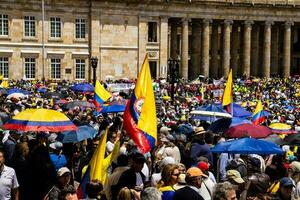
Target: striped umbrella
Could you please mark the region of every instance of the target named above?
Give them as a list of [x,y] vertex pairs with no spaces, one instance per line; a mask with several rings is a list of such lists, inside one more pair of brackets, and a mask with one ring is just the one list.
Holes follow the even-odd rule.
[[274,123],[269,126],[269,127],[273,133],[282,134],[292,134],[297,132],[291,128],[293,127],[289,125],[284,123]]
[[5,124],[4,124],[3,128],[6,129],[11,130],[28,131],[41,132],[45,131],[54,132],[59,132],[66,131],[77,130],[77,128],[69,118],[62,113],[59,112],[54,110],[46,109],[26,109],[25,111],[21,112],[15,116]]

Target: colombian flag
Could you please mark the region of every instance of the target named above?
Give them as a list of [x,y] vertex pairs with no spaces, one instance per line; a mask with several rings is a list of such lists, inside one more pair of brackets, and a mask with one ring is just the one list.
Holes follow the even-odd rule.
[[107,180],[107,170],[110,165],[112,161],[116,159],[119,153],[120,146],[120,142],[118,141],[115,145],[113,150],[106,158],[105,155],[106,149],[107,135],[108,129],[107,129],[101,138],[98,146],[95,151],[89,164],[87,167],[83,177],[79,186],[77,190],[77,195],[79,199],[85,199],[86,197],[86,184],[90,182],[92,180],[96,180],[100,181],[103,185],[105,185]]
[[230,69],[230,70],[226,84],[226,85],[223,95],[222,105],[223,107],[226,106],[227,108],[227,112],[231,113],[230,104],[233,103],[232,96],[232,69]]
[[256,108],[252,117],[252,123],[256,125],[258,125],[262,123],[262,121],[263,123],[265,119],[265,115],[263,113],[263,107],[261,102],[260,99],[257,103],[257,104]]
[[157,126],[156,111],[154,94],[153,90],[149,64],[148,59],[147,54],[138,77],[134,91],[131,96],[131,98],[128,102],[125,109],[123,118],[124,120],[124,127],[127,132],[142,153],[148,152],[155,146],[157,135]]
[[101,105],[111,97],[111,94],[102,86],[98,80],[96,82],[94,96],[94,103],[97,111],[99,112],[100,110]]

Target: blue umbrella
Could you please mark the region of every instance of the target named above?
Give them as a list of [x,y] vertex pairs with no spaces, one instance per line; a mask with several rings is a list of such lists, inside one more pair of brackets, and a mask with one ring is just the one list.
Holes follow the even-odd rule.
[[72,90],[76,92],[94,92],[94,86],[88,83],[78,83],[80,84],[76,84],[70,88],[72,89]]
[[124,112],[125,110],[126,105],[120,104],[112,104],[114,105],[110,105],[101,107],[103,109],[99,112],[102,113],[113,113]]
[[66,131],[60,134],[58,134],[57,140],[63,143],[68,143],[79,142],[89,138],[93,138],[97,133],[97,131],[92,127],[88,125],[83,125],[85,126],[78,126],[78,129],[75,131]]
[[[196,108],[196,110],[205,111],[213,112],[226,113],[226,111],[225,111],[221,108],[213,104],[209,104],[207,105],[201,106]],[[211,122],[221,119],[221,117],[215,116],[196,115],[193,115],[191,119],[196,120],[210,121]]]
[[209,126],[208,130],[212,130],[211,131],[216,133],[219,132],[223,132],[227,130],[229,128],[233,126],[234,126],[247,123],[251,123],[252,122],[246,119],[235,117],[232,118],[223,118],[218,120],[214,122]]
[[[252,116],[253,114],[250,112],[241,107],[239,104],[234,103],[232,104],[233,106],[233,117],[247,118]],[[222,104],[218,103],[220,104],[217,104],[218,107],[222,109]]]
[[25,95],[28,95],[30,93],[27,91],[22,89],[16,88],[11,88],[13,89],[9,89],[7,92],[7,96],[8,95],[15,93],[21,93]]
[[214,153],[222,153],[243,154],[258,154],[262,155],[275,154],[282,154],[283,150],[277,145],[271,142],[256,139],[252,138],[241,138],[243,139],[234,140],[217,144],[217,145],[210,150]]
[[40,88],[39,89],[38,87],[37,92],[42,93],[44,93],[48,90],[46,88],[42,87]]

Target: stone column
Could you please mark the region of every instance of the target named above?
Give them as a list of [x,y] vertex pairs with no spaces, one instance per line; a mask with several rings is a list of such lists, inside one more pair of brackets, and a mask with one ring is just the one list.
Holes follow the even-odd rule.
[[177,22],[173,20],[171,23],[171,45],[170,52],[171,58],[176,59],[178,59],[177,54],[178,45],[177,38]]
[[278,75],[279,73],[279,27],[278,25],[274,25],[273,27],[272,34],[271,39],[272,37],[271,44],[271,74],[275,74]]
[[287,21],[284,25],[284,36],[283,53],[283,76],[285,77],[289,77],[290,75],[291,56],[291,27],[293,24],[293,22]]
[[168,64],[168,17],[164,16],[161,16],[160,19],[160,38],[159,36],[160,42],[160,47],[159,54],[160,52],[159,66],[159,70],[158,77],[164,77],[164,79],[167,75],[167,69],[166,71]]
[[212,77],[217,78],[218,76],[219,60],[219,51],[220,45],[219,28],[219,24],[217,23],[213,23],[212,28],[212,32],[211,37],[213,42],[211,44],[211,64],[209,72],[211,78]]
[[185,78],[183,79],[188,79],[188,34],[189,20],[187,18],[183,18],[185,19],[182,19],[182,35],[181,52],[181,77]]
[[267,21],[265,22],[264,33],[264,43],[263,48],[264,46],[263,61],[263,68],[262,72],[263,77],[265,77],[269,78],[270,76],[270,65],[271,41],[271,25],[273,25],[273,22],[271,21]]
[[[100,45],[101,47],[101,28],[100,28],[102,23],[99,16],[99,15],[95,8],[94,10],[93,8],[91,9],[90,30],[89,41],[90,47],[89,51],[90,57],[97,57],[99,61],[98,60],[98,65],[96,71],[96,77],[99,81],[100,80],[102,79],[101,75],[102,75],[101,71],[102,69],[101,65],[102,61],[101,52]],[[88,80],[90,81],[94,77],[93,74],[93,70],[91,66],[91,62],[89,62],[88,74],[89,74]],[[50,77],[50,70],[49,72],[49,76],[45,75],[46,78]]]
[[205,19],[203,20],[202,35],[202,63],[201,74],[205,76],[205,77],[209,76],[209,60],[210,38],[210,23],[213,21],[209,19]]
[[232,45],[231,50],[231,56],[232,54],[231,60],[230,58],[232,71],[233,76],[236,76],[238,72],[239,60],[239,51],[238,53],[240,46],[240,39],[239,24],[235,23],[232,27],[231,41]]
[[246,20],[244,24],[244,29],[243,46],[244,44],[243,53],[243,75],[251,76],[250,75],[250,62],[251,44],[251,33],[253,21],[250,21]]
[[147,16],[139,16],[139,23],[138,40],[138,49],[139,47],[138,54],[139,58],[137,64],[137,72],[136,70],[137,75],[136,76],[138,77],[139,72],[141,68],[141,64],[142,65],[145,58],[145,56],[147,52],[146,50],[148,33],[148,21]]
[[260,29],[259,24],[255,24],[257,25],[253,26],[252,36],[251,53],[251,65],[250,74],[253,76],[257,76],[257,73],[259,58],[260,53],[259,55],[260,50],[259,45],[259,37]]
[[193,66],[189,67],[189,77],[190,79],[194,79],[200,74],[201,58],[201,25],[199,21],[195,20],[193,20],[192,23],[192,36],[191,55],[191,63],[192,65]]
[[230,67],[230,40],[231,28],[231,24],[234,22],[231,20],[225,20],[224,23],[224,27],[223,44],[223,57],[222,66],[223,76],[228,76],[229,71]]

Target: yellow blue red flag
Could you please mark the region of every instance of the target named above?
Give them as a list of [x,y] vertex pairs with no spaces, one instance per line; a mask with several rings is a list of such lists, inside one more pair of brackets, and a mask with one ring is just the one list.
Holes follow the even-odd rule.
[[258,125],[265,121],[266,116],[264,115],[263,111],[263,107],[261,102],[260,99],[257,103],[257,105],[252,117],[252,123],[256,125]]
[[85,188],[87,183],[88,183],[92,180],[97,180],[101,182],[103,186],[104,185],[106,184],[108,172],[107,173],[108,168],[112,162],[118,155],[120,147],[120,141],[117,141],[112,152],[106,157],[105,156],[106,149],[107,135],[108,129],[107,129],[101,138],[99,144],[94,153],[85,173],[77,190],[77,195],[79,199],[85,199],[86,197],[86,192]]
[[152,86],[152,82],[149,63],[147,54],[138,77],[134,91],[131,96],[131,98],[128,102],[125,109],[123,118],[124,120],[124,128],[142,153],[149,152],[155,145],[157,137],[157,123],[155,101],[154,94]]
[[228,75],[228,79],[227,80],[225,89],[223,94],[222,105],[223,106],[227,106],[227,111],[230,112],[230,104],[233,103],[232,96],[232,69],[230,69],[230,71]]
[[97,111],[99,111],[101,106],[106,101],[111,97],[111,94],[102,86],[98,80],[97,80],[95,85],[94,98],[94,103]]

